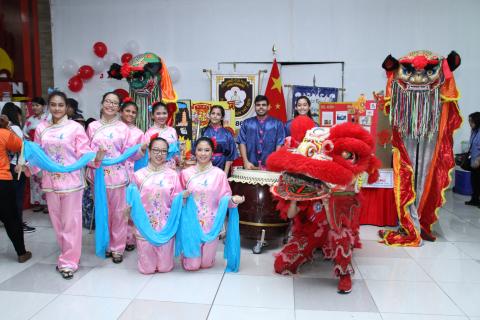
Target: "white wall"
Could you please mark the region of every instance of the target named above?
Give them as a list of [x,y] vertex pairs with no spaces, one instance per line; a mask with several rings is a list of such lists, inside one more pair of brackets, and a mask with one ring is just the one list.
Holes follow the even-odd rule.
[[[201,69],[217,69],[217,63],[223,61],[270,61],[272,57],[271,49],[274,42],[278,48],[278,61],[345,61],[345,101],[355,100],[361,92],[371,96],[371,91],[384,89],[386,80],[381,64],[389,53],[398,58],[411,50],[426,49],[445,55],[454,49],[462,56],[462,66],[454,73],[462,95],[460,106],[464,117],[479,109],[480,94],[476,78],[480,73],[478,34],[480,30],[480,0],[399,0],[395,1],[375,0],[244,0],[240,1],[222,0],[201,1],[197,0],[51,0],[55,86],[64,90],[67,80],[59,68],[64,60],[73,58],[79,65],[90,64],[93,58],[91,47],[95,41],[104,41],[110,50],[121,55],[128,40],[136,40],[140,45],[140,52],[151,51],[165,59],[167,66],[177,66],[181,72],[181,79],[175,86],[180,97],[198,100],[210,98],[209,81]],[[101,94],[108,90],[126,86],[126,82],[96,78],[88,82],[77,96],[88,116],[97,116]],[[334,70],[327,68],[310,71],[286,72],[282,83],[311,84],[314,72],[319,86],[339,86],[339,74]],[[455,137],[457,151],[461,140],[468,139],[469,132],[466,121]]]

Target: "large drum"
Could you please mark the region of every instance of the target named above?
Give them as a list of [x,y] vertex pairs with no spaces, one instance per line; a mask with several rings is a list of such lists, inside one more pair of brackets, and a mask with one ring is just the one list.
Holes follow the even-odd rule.
[[270,192],[270,186],[277,182],[280,175],[279,173],[257,170],[236,169],[229,179],[233,195],[234,194],[245,196],[245,202],[238,206],[240,221],[240,233],[243,238],[258,240],[261,237],[262,229],[265,230],[265,239],[270,240],[278,238],[285,238],[288,226],[288,222],[280,218],[279,213],[275,208],[277,203]]

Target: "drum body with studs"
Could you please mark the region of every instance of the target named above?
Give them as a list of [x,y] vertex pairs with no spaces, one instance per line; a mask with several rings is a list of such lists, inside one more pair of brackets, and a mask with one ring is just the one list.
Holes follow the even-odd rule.
[[277,203],[270,191],[270,187],[277,182],[280,175],[279,173],[259,170],[254,170],[236,169],[229,179],[233,195],[234,194],[245,196],[245,202],[238,206],[240,221],[240,235],[244,238],[257,240],[261,238],[262,229],[265,230],[265,240],[279,239],[285,237],[289,223],[279,217],[279,213],[275,208]]

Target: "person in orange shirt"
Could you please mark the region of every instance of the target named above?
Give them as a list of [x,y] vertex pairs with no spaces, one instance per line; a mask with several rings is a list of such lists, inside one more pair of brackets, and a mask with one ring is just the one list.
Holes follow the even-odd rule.
[[17,213],[15,197],[11,197],[15,192],[13,184],[12,175],[10,171],[10,166],[7,152],[20,152],[22,145],[22,140],[14,133],[9,128],[9,120],[5,115],[1,115],[0,118],[0,203],[2,203],[2,210],[0,210],[0,219],[4,224],[7,234],[13,245],[18,256],[18,262],[21,263],[25,262],[32,257],[32,253],[25,249],[22,221],[21,218]]

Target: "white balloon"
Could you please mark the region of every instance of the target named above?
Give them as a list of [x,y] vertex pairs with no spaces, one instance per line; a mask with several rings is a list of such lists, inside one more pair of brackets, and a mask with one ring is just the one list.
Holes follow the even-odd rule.
[[98,74],[102,73],[105,69],[105,63],[104,59],[97,58],[95,59],[94,59],[91,65],[93,69],[94,69],[96,74]]
[[177,67],[173,66],[169,67],[168,66],[168,70],[172,83],[177,83],[180,79],[181,75],[180,71]]
[[108,68],[109,68],[111,64],[115,63],[120,64],[120,60],[119,56],[116,53],[110,52],[109,53],[108,52],[104,58],[104,59],[107,64]]
[[71,59],[67,59],[62,63],[61,68],[62,71],[65,76],[70,77],[76,74],[77,74],[79,67],[77,63]]
[[134,57],[139,51],[139,46],[138,42],[134,40],[129,40],[131,41],[128,41],[125,48],[127,53],[128,52],[131,53]]

